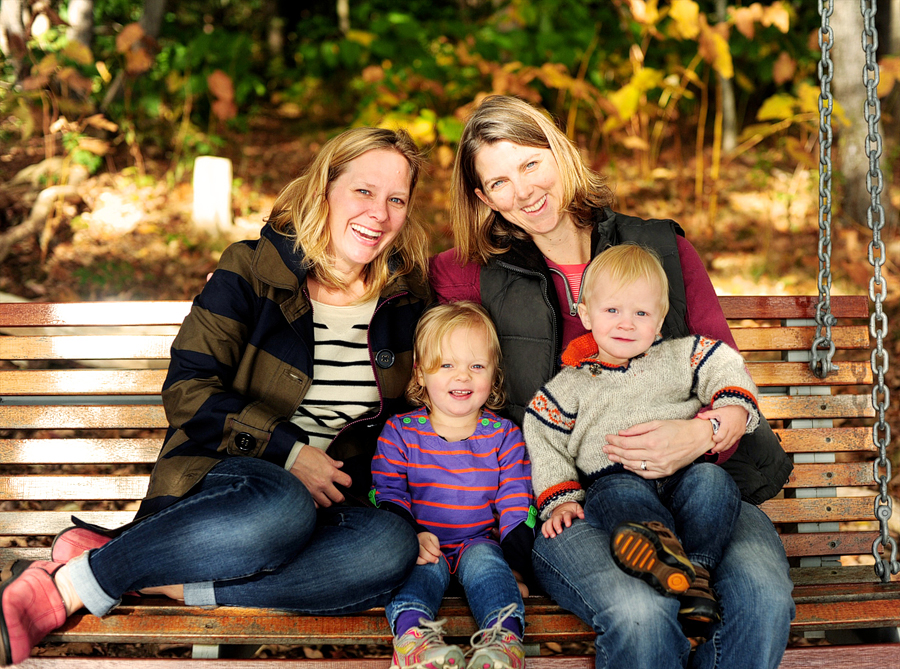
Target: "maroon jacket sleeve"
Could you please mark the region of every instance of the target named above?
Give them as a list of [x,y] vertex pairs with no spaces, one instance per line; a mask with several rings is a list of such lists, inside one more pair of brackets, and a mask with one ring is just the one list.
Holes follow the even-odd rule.
[[462,266],[458,261],[455,249],[450,249],[433,257],[430,262],[429,277],[431,285],[440,303],[445,303],[463,300],[469,300],[480,304],[480,266],[475,263],[468,263]]
[[[678,236],[677,241],[685,286],[687,306],[687,325],[690,332],[723,341],[734,349],[738,350],[718,301],[714,288],[703,263],[694,247],[683,237]],[[721,464],[728,460],[738,447],[739,442],[728,450],[707,456],[708,460],[717,464]]]

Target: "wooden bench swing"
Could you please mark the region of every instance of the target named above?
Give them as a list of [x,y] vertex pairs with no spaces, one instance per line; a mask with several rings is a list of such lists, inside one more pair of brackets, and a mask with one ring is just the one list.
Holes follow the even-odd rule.
[[[880,272],[885,250],[879,239],[883,218],[876,188],[871,213],[873,275],[869,292],[875,308],[871,316],[867,296],[830,296],[830,194],[820,209],[820,276],[818,297],[721,297],[720,302],[761,394],[760,405],[796,465],[783,493],[761,506],[777,527],[791,562],[797,613],[791,630],[808,638],[846,643],[848,629],[862,645],[791,645],[785,655],[781,668],[900,666],[900,585],[890,578],[899,572],[895,543],[886,529],[892,506],[886,489],[891,470],[886,453],[889,431],[883,420],[889,394],[883,383],[888,361],[882,345],[888,324],[881,310],[886,290]],[[68,525],[74,509],[85,520],[112,527],[129,522],[144,492],[167,425],[159,395],[173,337],[190,307],[190,302],[110,302],[61,304],[19,303],[0,306],[0,401],[0,565],[18,559],[48,559],[51,538]],[[307,616],[268,610],[230,608],[200,609],[163,599],[129,598],[102,620],[85,613],[74,616],[46,642],[191,645],[194,659],[145,659],[86,656],[51,657],[39,651],[21,666],[29,668],[134,667],[181,666],[242,668],[301,664],[309,669],[387,669],[388,659],[326,660],[195,659],[221,657],[220,649],[261,645],[390,644],[391,635],[381,609],[343,617]],[[593,656],[538,655],[537,644],[592,641],[593,633],[583,622],[541,596],[526,599],[528,668],[591,669]],[[464,601],[448,597],[440,613],[449,637],[465,639],[476,630]],[[820,143],[825,173],[830,181],[830,141]],[[830,32],[825,11],[822,31]]]

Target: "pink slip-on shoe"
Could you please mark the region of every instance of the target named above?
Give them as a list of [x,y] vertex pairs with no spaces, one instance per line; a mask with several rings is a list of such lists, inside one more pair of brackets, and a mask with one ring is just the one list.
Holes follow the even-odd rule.
[[26,570],[0,585],[0,666],[6,666],[20,663],[29,657],[34,646],[50,632],[61,626],[67,618],[64,602],[54,581],[53,575],[62,566],[52,562],[38,561],[30,564]]
[[51,560],[56,563],[65,564],[86,551],[101,547],[110,541],[111,537],[80,527],[70,527],[63,530],[55,537],[51,547]]

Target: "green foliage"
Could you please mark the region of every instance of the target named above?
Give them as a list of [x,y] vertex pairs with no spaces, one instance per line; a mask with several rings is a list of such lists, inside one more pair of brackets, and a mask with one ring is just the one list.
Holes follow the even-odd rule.
[[[186,0],[170,2],[158,41],[146,38],[136,26],[143,4],[135,0],[95,0],[95,40],[90,53],[68,45],[62,25],[28,41],[29,72],[15,89],[11,62],[1,63],[0,136],[28,136],[47,128],[61,116],[73,123],[96,112],[105,99],[105,113],[118,127],[118,138],[137,152],[153,148],[170,159],[179,175],[197,154],[220,151],[229,128],[242,129],[259,108],[273,104],[284,114],[308,122],[375,124],[407,127],[421,144],[456,145],[466,109],[478,95],[491,92],[515,94],[541,104],[563,119],[572,138],[643,152],[650,168],[675,119],[695,118],[702,127],[704,105],[713,99],[711,73],[735,74],[739,101],[754,137],[775,135],[772,126],[805,136],[807,121],[797,83],[812,82],[816,70],[815,33],[820,21],[814,6],[799,0],[732,1],[725,24],[717,25],[713,0],[503,0],[461,3],[456,0],[351,0],[349,32],[341,32],[333,0],[283,5],[286,43],[283,52],[269,53],[266,38],[279,3],[270,0]],[[781,118],[757,119],[760,102],[775,94],[792,96],[796,110]],[[72,138],[62,139],[72,158],[97,170],[101,159]],[[124,94],[106,98],[124,73]],[[61,15],[66,16],[66,0],[57,1]]]
[[114,295],[123,292],[133,281],[135,272],[131,263],[119,260],[97,261],[93,265],[76,268],[73,273],[79,285],[79,293],[95,295],[110,294]]

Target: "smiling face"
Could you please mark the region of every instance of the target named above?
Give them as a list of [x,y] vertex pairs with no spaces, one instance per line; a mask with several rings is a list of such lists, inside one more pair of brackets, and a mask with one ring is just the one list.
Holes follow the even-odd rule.
[[598,347],[598,361],[619,365],[647,351],[654,342],[663,322],[665,315],[663,308],[659,282],[642,277],[620,286],[610,286],[609,274],[602,272],[595,275],[587,303],[580,303],[577,309],[584,328],[591,330]]
[[481,147],[475,158],[475,166],[481,185],[476,191],[477,197],[508,221],[530,235],[533,239],[553,234],[561,224],[570,221],[568,214],[563,212],[563,187],[557,162],[552,152],[548,149],[524,146],[507,141],[501,141]]
[[408,161],[398,152],[387,149],[377,149],[366,152],[347,164],[342,174],[329,185],[327,200],[329,209],[327,223],[330,235],[329,253],[336,259],[338,272],[356,276],[373,260],[390,247],[406,222],[410,195],[410,173]]
[[416,372],[417,380],[427,391],[432,421],[448,425],[459,425],[471,420],[472,424],[480,417],[482,408],[490,394],[496,370],[487,335],[482,326],[456,327],[444,336],[440,343],[439,367],[428,373],[419,368]]

